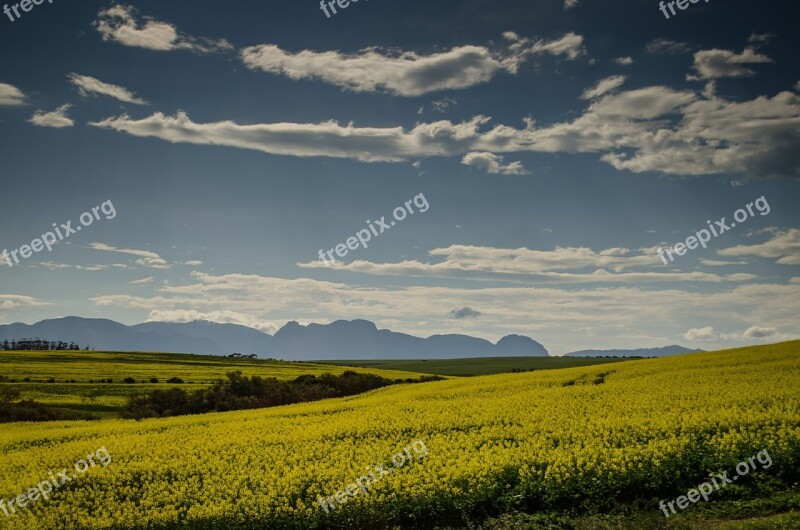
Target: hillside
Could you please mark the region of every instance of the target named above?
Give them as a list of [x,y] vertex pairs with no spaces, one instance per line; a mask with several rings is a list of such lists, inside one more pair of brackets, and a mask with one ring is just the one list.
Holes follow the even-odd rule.
[[[340,528],[431,527],[435,523],[456,527],[504,514],[570,528],[580,518],[594,518],[591,528],[693,528],[697,517],[715,521],[775,516],[789,522],[800,502],[796,486],[800,447],[800,341],[786,343],[579,368],[477,377],[386,388],[362,396],[268,409],[141,421],[111,420],[84,424],[6,425],[0,434],[0,497],[10,497],[43,479],[46,469],[60,469],[97,448],[105,448],[114,460],[108,467],[94,469],[38,507],[7,520],[8,529],[53,528],[67,518],[88,529],[143,528]],[[728,472],[766,450],[770,460],[736,483],[666,519],[659,509],[659,500],[672,500],[707,480],[710,472]],[[324,502],[382,462],[388,467],[387,475],[375,480],[363,477],[369,486],[323,509]],[[390,463],[398,451],[404,464]]]
[[488,375],[522,371],[545,370],[576,367],[620,362],[626,359],[579,357],[534,357],[509,357],[477,358],[397,360],[365,360],[318,361],[322,363],[344,366],[373,368],[388,370],[398,370],[446,376],[465,376]]
[[[257,359],[232,358],[206,355],[130,352],[58,351],[0,351],[0,376],[17,381],[0,384],[20,390],[23,399],[31,399],[44,404],[98,414],[116,414],[130,395],[175,387],[190,389],[209,386],[215,380],[224,379],[226,372],[240,370],[246,376],[274,377],[285,381],[303,375],[319,375],[326,372],[338,375],[350,368],[339,366]],[[417,378],[421,375],[413,371],[383,370],[375,368],[354,368],[358,372],[372,373],[391,379]],[[167,380],[174,377],[182,379],[184,384],[169,384]],[[127,384],[122,381],[129,376],[135,379],[136,384]],[[151,383],[152,378],[158,379],[158,383]],[[111,379],[112,383],[100,382]]]

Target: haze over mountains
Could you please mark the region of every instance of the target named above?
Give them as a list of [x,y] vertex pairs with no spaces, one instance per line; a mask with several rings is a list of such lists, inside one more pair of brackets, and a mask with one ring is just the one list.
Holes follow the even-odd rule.
[[[459,334],[437,335],[424,338],[377,328],[375,324],[367,320],[337,321],[327,324],[310,324],[305,326],[293,321],[288,323],[272,335],[242,325],[197,321],[185,323],[150,322],[129,326],[110,320],[75,317],[66,317],[52,320],[44,320],[32,325],[19,323],[0,325],[0,340],[28,338],[73,341],[84,347],[89,346],[97,350],[120,351],[156,351],[174,353],[219,354],[241,353],[288,360],[424,359],[482,357],[549,356],[544,346],[529,337],[518,335],[507,335],[494,344],[484,339]],[[668,355],[693,351],[679,346],[652,349],[596,351],[596,355],[629,355],[651,356]],[[575,352],[567,355],[589,355],[584,352]]]

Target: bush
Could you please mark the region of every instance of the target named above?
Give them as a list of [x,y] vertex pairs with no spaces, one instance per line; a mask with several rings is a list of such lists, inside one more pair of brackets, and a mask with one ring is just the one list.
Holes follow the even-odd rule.
[[136,380],[135,379],[131,377],[128,377],[124,379],[123,382],[127,384],[135,384],[136,382]]
[[168,378],[167,383],[176,384],[183,384],[184,382],[181,378],[177,377],[173,377],[169,379]]
[[149,381],[151,383],[159,383],[159,382],[158,378],[152,377],[151,377]]
[[[395,383],[374,374],[363,374],[348,370],[339,376],[326,373],[320,376],[302,375],[291,381],[281,381],[273,377],[268,378],[243,376],[241,371],[229,372],[226,380],[217,381],[209,388],[195,390],[190,394],[181,389],[157,390],[147,395],[130,397],[122,417],[135,418],[156,417],[261,408],[354,395],[390,385]],[[444,379],[437,376],[424,376],[417,380],[409,379],[408,382],[430,381]],[[184,383],[179,377],[169,378],[168,383]]]

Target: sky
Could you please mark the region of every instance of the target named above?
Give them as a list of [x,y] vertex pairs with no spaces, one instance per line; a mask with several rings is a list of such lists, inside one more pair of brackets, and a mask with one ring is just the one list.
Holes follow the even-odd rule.
[[26,322],[72,315],[123,322],[207,320],[243,324],[272,334],[289,320],[305,323],[364,318],[382,327],[421,336],[459,332],[495,341],[508,333],[531,336],[557,355],[580,349],[653,347],[672,344],[711,349],[800,338],[800,70],[795,54],[800,45],[795,19],[800,7],[779,0],[688,3],[684,11],[652,0],[377,0],[325,5],[309,0],[287,2],[178,0],[125,3],[53,0],[0,15],[0,171],[3,193],[0,223],[0,323]]

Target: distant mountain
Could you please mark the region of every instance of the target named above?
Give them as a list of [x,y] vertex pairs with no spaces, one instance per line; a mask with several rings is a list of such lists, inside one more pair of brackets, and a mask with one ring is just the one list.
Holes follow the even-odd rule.
[[486,340],[465,335],[436,335],[424,338],[377,328],[375,324],[366,320],[338,321],[328,324],[310,324],[305,326],[293,321],[286,324],[272,336],[246,326],[200,321],[186,323],[152,322],[128,326],[110,320],[68,317],[42,321],[32,325],[18,324],[0,325],[0,340],[38,337],[42,339],[71,341],[99,350],[122,351],[157,351],[175,353],[220,354],[242,353],[290,360],[304,360],[327,359],[333,360],[478,357],[549,356],[543,345],[528,337],[510,334],[494,344]]
[[607,356],[612,357],[662,357],[690,353],[702,352],[705,350],[697,349],[690,349],[677,345],[665,346],[665,347],[633,349],[625,350],[621,349],[603,350],[585,350],[577,351],[565,354],[564,356],[579,357],[603,357]]

